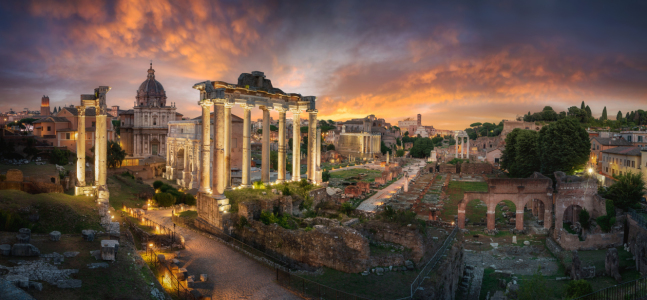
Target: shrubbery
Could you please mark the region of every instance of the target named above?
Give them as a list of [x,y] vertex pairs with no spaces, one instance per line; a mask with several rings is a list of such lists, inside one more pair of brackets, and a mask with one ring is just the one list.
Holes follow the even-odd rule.
[[583,228],[587,228],[588,230],[590,223],[590,216],[588,212],[584,207],[579,213],[579,221],[582,227]]
[[329,171],[324,171],[322,174],[322,181],[324,182],[328,182],[331,176]]
[[17,231],[21,228],[31,228],[29,222],[25,220],[18,214],[11,212],[6,211],[2,211],[0,214],[0,231],[8,231],[10,232]]
[[341,205],[340,212],[345,213],[343,214],[349,215],[355,210],[350,203],[346,202]]
[[615,218],[616,213],[614,204],[612,200],[607,199],[606,202],[606,207],[607,215],[598,217],[596,220],[598,225],[600,226],[603,231],[608,232],[610,231],[613,226],[616,222],[616,216]]
[[161,188],[164,184],[165,183],[159,180],[153,182],[153,186],[156,190]]
[[284,215],[280,217],[279,217],[273,213],[269,212],[270,211],[263,210],[260,217],[260,221],[267,225],[275,223],[282,227],[286,229],[294,229],[297,227],[290,224],[290,220],[288,216]]
[[176,201],[176,198],[172,195],[168,193],[158,193],[154,195],[153,199],[157,202],[160,207],[168,207],[174,205]]
[[580,279],[580,280],[571,281],[567,284],[566,295],[567,297],[571,297],[574,298],[586,295],[593,292],[592,286],[591,285],[588,281],[584,279]]
[[416,213],[412,211],[408,210],[396,210],[390,206],[386,205],[384,211],[379,213],[379,217],[383,220],[389,222],[396,223],[402,226],[406,226],[410,224],[414,224],[418,225],[419,230],[424,233],[426,232],[426,222],[422,220],[416,218]]

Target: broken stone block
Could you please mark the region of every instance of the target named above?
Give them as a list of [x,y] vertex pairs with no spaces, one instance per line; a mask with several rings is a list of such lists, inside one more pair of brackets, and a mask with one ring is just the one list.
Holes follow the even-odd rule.
[[514,236],[512,238],[512,243],[515,244],[517,243],[517,238],[518,237]]
[[384,269],[382,268],[376,268],[376,275],[381,276],[383,275],[384,271]]
[[177,274],[178,280],[182,281],[187,279],[188,277],[188,272],[186,268],[179,268]]
[[53,231],[49,233],[49,237],[51,241],[59,241],[61,236],[61,233],[58,231]]
[[4,256],[10,256],[11,254],[11,245],[7,244],[4,244],[0,245],[0,254]]
[[570,275],[572,280],[578,280],[583,278],[582,273],[582,268],[581,263],[577,250],[573,250],[572,253],[572,258],[571,271]]
[[67,251],[69,252],[65,252],[64,251],[63,256],[68,257],[68,258],[77,256],[80,252]]
[[116,258],[117,251],[119,242],[115,240],[102,240],[101,243],[101,258],[104,260],[109,260],[114,261]]
[[414,269],[414,265],[412,261],[408,260],[406,262],[405,260],[405,265],[407,269],[412,270]]
[[95,231],[93,230],[82,230],[82,232],[83,240],[88,241],[93,241],[95,236]]
[[524,245],[530,245],[530,242],[528,241],[524,241]]
[[73,279],[68,279],[66,280],[58,280],[56,284],[58,288],[79,288],[82,286],[82,282],[81,280]]
[[29,285],[29,278],[25,276],[21,275],[7,275],[3,278],[7,281],[10,282],[16,286],[19,287],[23,288],[27,288]]
[[31,230],[28,228],[23,228],[19,229],[19,231],[20,234],[25,234],[29,236],[30,238],[31,236]]
[[206,274],[200,274],[200,281],[205,282],[207,281],[208,277],[208,275]]
[[20,233],[16,235],[16,237],[18,241],[18,243],[24,244],[28,244],[30,241],[30,236],[26,234],[24,234]]
[[38,291],[42,291],[43,285],[42,287],[42,283],[35,282],[31,281],[29,281],[28,285],[30,289],[34,289]]
[[197,289],[194,289],[190,291],[191,296],[192,294],[193,299],[204,299],[202,295]]
[[16,256],[38,256],[41,254],[40,253],[39,249],[34,246],[30,244],[14,244],[11,250],[11,255]]
[[194,282],[193,278],[188,278],[187,281],[187,287],[190,288],[194,288]]
[[170,266],[172,272],[174,273],[178,272],[179,268],[177,264],[173,263],[171,263]]
[[607,275],[614,278],[618,283],[622,281],[621,275],[620,275],[618,270],[619,264],[618,252],[616,248],[609,248],[607,251],[606,255],[605,264],[605,270]]
[[89,269],[102,268],[108,268],[109,266],[109,264],[107,263],[91,263],[87,265]]

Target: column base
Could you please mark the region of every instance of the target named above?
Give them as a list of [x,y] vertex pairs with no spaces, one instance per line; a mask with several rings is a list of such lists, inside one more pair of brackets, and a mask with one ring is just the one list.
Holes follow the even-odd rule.
[[238,187],[245,188],[251,188],[254,186],[252,185],[248,185],[242,184]]
[[108,189],[106,185],[102,186],[97,186],[97,202],[102,203],[107,202],[105,203],[109,202],[109,193]]
[[232,214],[229,213],[231,206],[228,199],[224,195],[221,197],[217,197],[211,194],[199,193],[197,199],[198,220],[202,223],[219,229],[227,232],[232,223]]
[[92,186],[75,186],[75,196],[89,196],[91,197],[96,195],[96,193],[95,191],[96,187]]

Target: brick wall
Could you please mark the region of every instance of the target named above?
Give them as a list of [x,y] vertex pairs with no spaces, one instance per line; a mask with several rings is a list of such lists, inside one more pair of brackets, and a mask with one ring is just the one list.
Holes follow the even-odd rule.
[[487,163],[464,163],[460,165],[460,169],[461,173],[466,174],[490,174],[493,172],[493,168],[491,164]]

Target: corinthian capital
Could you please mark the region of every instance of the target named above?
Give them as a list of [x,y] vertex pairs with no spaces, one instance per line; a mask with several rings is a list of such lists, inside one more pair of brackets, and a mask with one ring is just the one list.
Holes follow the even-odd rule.
[[253,104],[240,104],[241,107],[245,110],[250,110],[256,106]]
[[208,99],[203,99],[198,102],[199,105],[203,107],[210,107],[214,105],[214,102],[212,100]]
[[84,106],[76,106],[78,112],[78,116],[85,116],[86,114],[86,107]]

